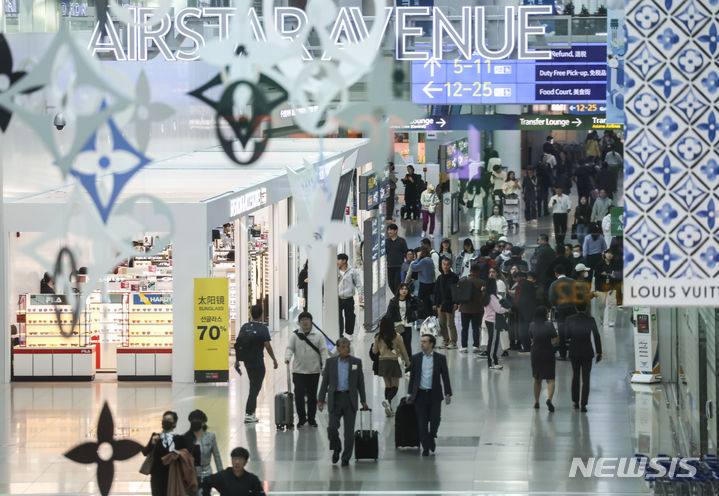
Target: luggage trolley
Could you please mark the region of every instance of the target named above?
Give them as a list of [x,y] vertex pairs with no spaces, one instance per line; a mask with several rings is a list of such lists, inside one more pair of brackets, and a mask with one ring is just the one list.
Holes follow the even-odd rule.
[[503,214],[508,223],[508,227],[519,229],[520,211],[519,203],[520,203],[518,194],[512,194],[510,195],[506,195],[503,200]]

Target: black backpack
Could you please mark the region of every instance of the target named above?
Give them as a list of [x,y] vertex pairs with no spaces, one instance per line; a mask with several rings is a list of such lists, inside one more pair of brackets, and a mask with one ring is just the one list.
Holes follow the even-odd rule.
[[236,360],[243,361],[251,360],[254,356],[254,352],[256,351],[256,343],[258,339],[258,328],[251,322],[246,324],[241,327],[236,339],[235,348]]

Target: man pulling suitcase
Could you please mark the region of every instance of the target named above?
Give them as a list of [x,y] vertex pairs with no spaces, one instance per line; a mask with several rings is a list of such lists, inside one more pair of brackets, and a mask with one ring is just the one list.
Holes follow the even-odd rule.
[[[323,371],[317,407],[321,413],[327,403],[329,416],[328,435],[330,443],[330,448],[333,452],[332,461],[334,464],[342,458],[342,466],[348,466],[353,451],[355,436],[354,430],[358,405],[358,394],[363,410],[368,410],[361,359],[350,355],[350,340],[341,337],[337,342],[338,355],[327,360],[326,365]],[[339,435],[339,428],[341,419],[344,424],[344,447]]]

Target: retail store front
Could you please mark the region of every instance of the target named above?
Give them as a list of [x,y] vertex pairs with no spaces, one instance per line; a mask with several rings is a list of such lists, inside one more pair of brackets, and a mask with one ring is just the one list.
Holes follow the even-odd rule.
[[[193,290],[194,278],[227,277],[230,281],[230,304],[234,328],[246,321],[252,304],[262,304],[271,330],[276,329],[296,301],[296,288],[286,274],[295,270],[291,261],[298,259],[298,248],[287,244],[280,235],[295,218],[287,167],[299,170],[305,165],[320,162],[318,140],[276,140],[254,168],[242,168],[229,165],[223,152],[216,149],[193,153],[150,165],[131,181],[118,199],[118,204],[134,195],[151,195],[165,203],[166,215],[153,203],[138,200],[132,211],[132,220],[143,228],[132,235],[136,250],[118,266],[103,267],[96,285],[90,282],[106,249],[90,236],[82,238],[73,234],[52,239],[45,231],[52,225],[71,226],[82,220],[74,210],[68,220],[64,204],[75,193],[62,189],[6,204],[9,246],[7,263],[10,269],[7,309],[11,317],[5,338],[13,357],[13,372],[16,380],[91,380],[101,374],[116,374],[119,380],[167,380],[193,382],[194,347]],[[37,260],[38,248],[53,255],[66,245],[71,249],[78,267],[87,267],[90,275],[78,274],[79,295],[88,294],[75,326],[72,322],[73,303],[63,295],[40,294],[40,281],[48,268]],[[367,140],[324,140],[322,147],[325,158],[341,158],[367,147]],[[233,243],[225,247],[219,241],[228,222]],[[238,198],[259,196],[259,202],[238,202],[249,207],[237,212]],[[142,254],[146,238],[156,244],[151,253]]]

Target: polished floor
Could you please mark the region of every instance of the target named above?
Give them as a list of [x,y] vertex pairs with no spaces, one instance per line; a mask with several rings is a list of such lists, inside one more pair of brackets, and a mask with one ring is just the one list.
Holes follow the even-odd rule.
[[[298,495],[388,495],[392,494],[471,495],[493,494],[530,495],[646,494],[651,491],[640,478],[568,477],[572,457],[626,457],[638,452],[649,454],[677,452],[680,447],[670,433],[675,430],[665,387],[632,388],[628,379],[633,365],[633,345],[628,313],[620,309],[615,326],[602,330],[604,360],[593,368],[589,413],[583,414],[572,409],[570,397],[571,365],[567,362],[557,362],[556,413],[549,413],[544,405],[545,391],[542,395],[542,408],[534,411],[529,357],[512,352],[501,371],[488,370],[485,361],[453,350],[446,350],[454,393],[452,405],[443,407],[436,456],[422,458],[416,450],[395,450],[393,419],[386,419],[380,405],[384,393],[381,379],[373,376],[365,359],[365,371],[370,405],[376,412],[371,421],[380,434],[380,461],[376,462],[354,462],[347,469],[332,465],[326,436],[327,414],[319,414],[319,427],[277,433],[273,421],[273,395],[287,389],[285,369],[269,370],[258,404],[259,425],[244,425],[243,418],[248,382],[233,372],[228,385],[168,384],[121,384],[101,379],[93,383],[34,384],[24,383],[0,386],[0,494],[97,494],[94,465],[80,465],[63,457],[63,452],[82,442],[94,440],[97,418],[104,402],[109,402],[115,417],[116,437],[130,438],[144,444],[152,431],[158,431],[162,412],[171,408],[180,414],[179,432],[188,429],[186,415],[197,407],[208,413],[210,429],[216,433],[225,465],[229,464],[229,451],[236,446],[246,446],[252,454],[248,469],[261,477],[269,494]],[[141,455],[116,464],[113,494],[149,495],[149,479],[138,473]],[[546,218],[538,227],[523,228],[511,238],[533,243],[538,232],[549,232]],[[372,336],[360,331],[353,342],[353,353],[364,359]],[[273,346],[280,356],[291,328],[287,325],[273,334]],[[411,242],[417,241],[418,225],[404,222],[401,228]],[[420,338],[416,333],[413,340],[415,352]],[[406,391],[406,382],[403,378],[399,391]]]

